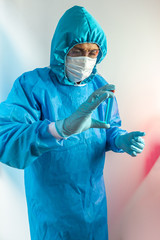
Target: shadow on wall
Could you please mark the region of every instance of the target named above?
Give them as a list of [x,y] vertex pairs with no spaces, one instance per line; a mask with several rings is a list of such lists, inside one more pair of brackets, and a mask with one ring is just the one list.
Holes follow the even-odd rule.
[[144,153],[143,165],[144,167],[144,178],[126,206],[116,226],[115,233],[111,236],[111,240],[156,240],[160,240],[160,230],[159,226],[160,220],[160,193],[159,189],[160,183],[160,125],[160,117],[149,122],[145,127],[146,131],[146,135],[145,139],[146,145]]
[[147,133],[146,140],[146,144],[145,157],[144,155],[145,160],[145,164],[144,173],[146,177],[156,162],[160,155],[160,118],[157,118],[157,119],[150,121],[151,122],[147,124],[146,129]]
[[6,32],[4,31],[2,27],[0,27],[0,33],[2,41],[2,45],[1,60],[1,84],[0,82],[1,88],[1,92],[0,101],[6,100],[5,99],[9,92],[12,87],[14,81],[17,77],[20,72],[20,69],[23,69],[22,62],[21,57],[20,59],[18,48],[17,50],[13,44],[12,37],[13,36],[8,36]]

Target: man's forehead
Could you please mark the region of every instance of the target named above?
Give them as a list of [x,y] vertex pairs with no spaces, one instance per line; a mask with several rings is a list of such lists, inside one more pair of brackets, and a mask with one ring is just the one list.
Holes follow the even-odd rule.
[[78,44],[73,47],[74,48],[83,49],[88,50],[95,49],[99,49],[98,45],[94,43],[81,43],[83,44]]

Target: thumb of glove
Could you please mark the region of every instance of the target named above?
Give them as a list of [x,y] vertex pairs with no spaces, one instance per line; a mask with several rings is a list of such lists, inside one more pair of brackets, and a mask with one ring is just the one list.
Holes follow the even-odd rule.
[[110,124],[107,124],[101,121],[99,121],[95,119],[92,118],[91,121],[91,127],[89,128],[103,128],[107,129],[110,128]]

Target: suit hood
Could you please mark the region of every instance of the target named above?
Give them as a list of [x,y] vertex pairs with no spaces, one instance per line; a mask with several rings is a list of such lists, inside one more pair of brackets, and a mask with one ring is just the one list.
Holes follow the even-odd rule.
[[83,81],[83,84],[88,82],[92,80],[97,72],[96,65],[101,62],[106,55],[107,51],[107,43],[105,34],[101,27],[98,23],[88,11],[83,7],[78,6],[74,6],[66,11],[59,21],[56,28],[52,41],[51,46],[50,67],[57,77],[58,81],[63,84],[70,85],[74,85],[74,83],[70,82],[66,76],[65,71],[65,65],[66,57],[68,53],[71,48],[78,44],[85,43],[96,43],[99,47],[100,51],[97,60],[96,64],[91,74],[88,78]]

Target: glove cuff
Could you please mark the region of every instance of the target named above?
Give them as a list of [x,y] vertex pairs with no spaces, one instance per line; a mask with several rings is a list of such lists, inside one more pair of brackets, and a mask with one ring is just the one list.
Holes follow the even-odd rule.
[[55,123],[55,128],[58,134],[63,138],[67,139],[69,136],[70,135],[66,135],[65,132],[64,123],[65,119],[61,120],[57,120]]
[[122,145],[122,140],[123,136],[127,134],[127,132],[120,134],[116,136],[115,141],[115,145],[118,149],[123,150]]
[[63,138],[58,132],[55,126],[55,122],[53,122],[49,124],[49,131],[52,135],[54,137],[58,140],[64,139]]
[[121,148],[119,145],[119,139],[121,135],[117,135],[115,139],[115,145],[118,149],[122,149]]

